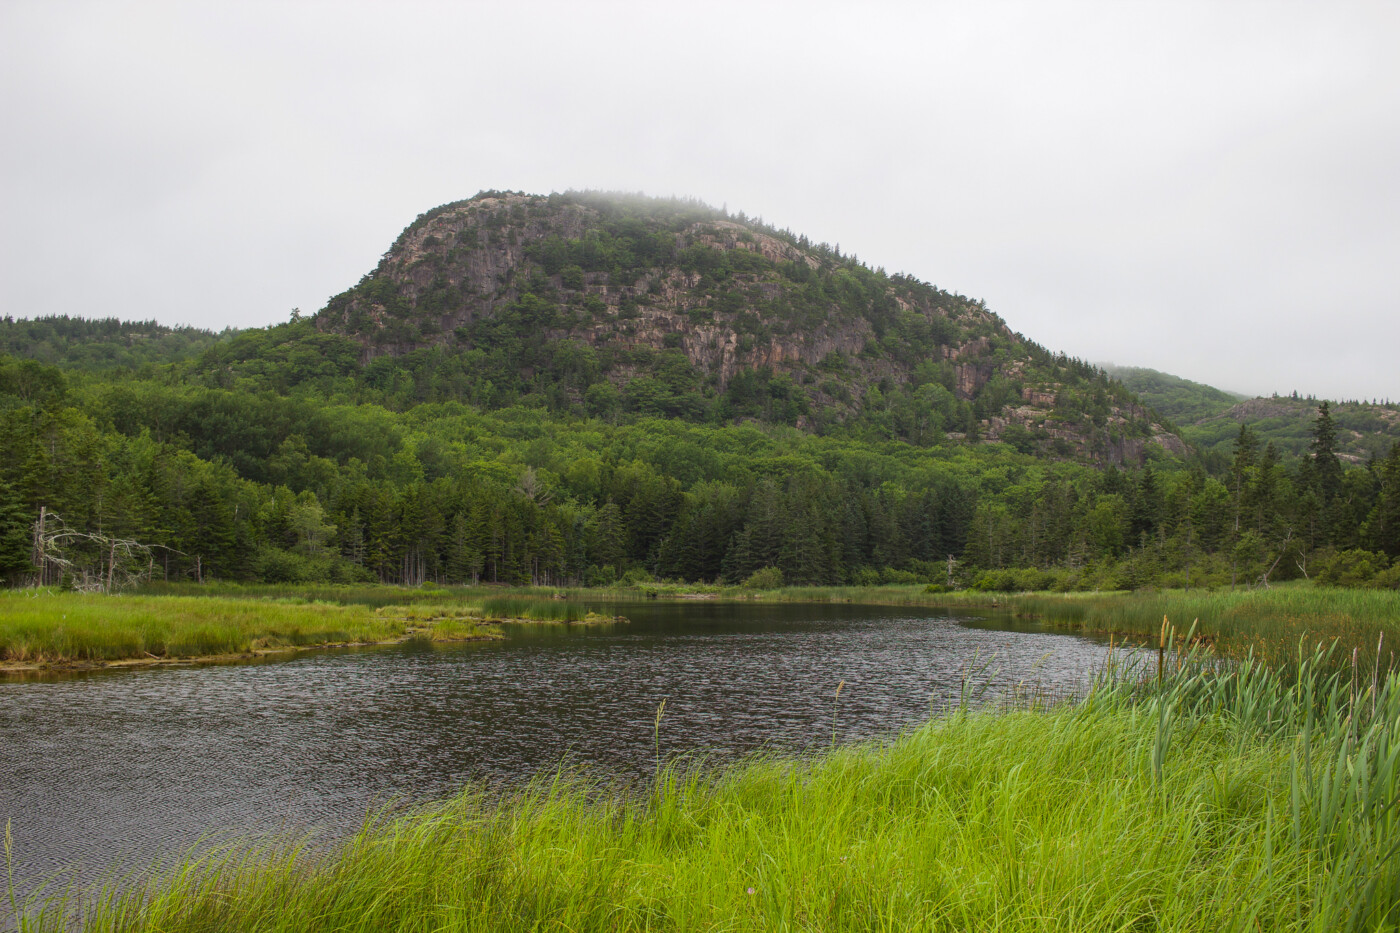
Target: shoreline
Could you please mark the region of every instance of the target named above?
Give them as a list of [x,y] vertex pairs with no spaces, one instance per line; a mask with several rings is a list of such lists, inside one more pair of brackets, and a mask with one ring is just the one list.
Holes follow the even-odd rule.
[[277,655],[292,655],[307,651],[337,648],[383,647],[419,640],[434,644],[446,644],[504,640],[506,636],[500,629],[501,625],[541,625],[586,626],[627,623],[625,616],[599,616],[590,613],[588,618],[570,621],[518,618],[462,620],[448,617],[436,621],[443,622],[468,621],[481,628],[475,631],[457,634],[442,633],[440,624],[410,630],[386,639],[350,641],[330,641],[293,645],[253,648],[246,651],[172,657],[152,655],[98,660],[87,659],[16,661],[0,659],[0,676],[15,674],[66,674],[118,669],[137,669],[171,666],[192,666],[246,662]]
[[242,652],[172,657],[153,656],[94,660],[23,661],[0,661],[0,675],[20,673],[58,674],[91,672],[100,670],[246,662],[276,655],[291,655],[307,651],[336,648],[380,647],[420,640],[441,644],[502,640],[505,636],[497,631],[453,636],[433,637],[431,629],[417,629],[403,635],[388,639],[371,641],[331,642],[252,649]]
[[[561,770],[499,797],[469,786],[457,795],[411,808],[368,813],[360,828],[324,847],[269,845],[251,835],[210,856],[187,854],[147,886],[47,892],[22,902],[34,930],[67,930],[73,906],[98,905],[86,929],[204,930],[213,916],[222,929],[446,928],[466,914],[483,917],[482,929],[647,929],[662,915],[683,927],[781,927],[798,911],[821,929],[867,928],[874,902],[893,928],[923,928],[930,917],[966,926],[968,917],[1026,930],[1043,928],[1046,915],[1089,918],[1076,929],[1125,929],[1150,916],[1165,930],[1338,928],[1360,915],[1368,928],[1394,913],[1399,872],[1385,833],[1398,778],[1383,754],[1356,754],[1355,748],[1378,748],[1393,735],[1400,682],[1393,673],[1373,685],[1376,701],[1355,706],[1352,684],[1330,678],[1324,654],[1298,658],[1289,679],[1256,665],[1217,678],[1208,652],[1196,652],[1147,693],[1129,670],[1098,684],[1093,701],[1048,707],[969,709],[931,717],[887,742],[877,739],[777,756],[757,755],[711,770],[703,759],[657,756],[655,776],[635,794],[599,794],[589,775]],[[1326,772],[1339,760],[1358,772],[1355,789],[1339,802],[1331,781],[1313,779],[1298,767],[1298,742],[1307,742]],[[1322,687],[1303,699],[1293,682]],[[503,861],[537,870],[502,872]],[[1007,826],[1021,835],[1010,852]]]

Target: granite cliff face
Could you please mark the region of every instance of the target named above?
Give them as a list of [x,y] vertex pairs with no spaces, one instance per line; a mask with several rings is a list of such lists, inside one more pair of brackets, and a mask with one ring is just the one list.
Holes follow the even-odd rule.
[[733,417],[770,415],[805,428],[886,410],[898,437],[924,412],[927,431],[948,437],[1007,441],[1055,456],[1123,462],[1186,451],[1180,440],[1157,425],[1135,399],[1086,364],[1051,354],[1014,333],[980,302],[901,275],[871,269],[827,246],[692,202],[585,194],[540,196],[491,192],[429,211],[407,228],[372,273],[317,314],[317,329],[355,339],[363,360],[430,352],[465,354],[502,376],[582,402],[592,384],[607,383],[629,399],[656,383],[663,395],[732,401]]

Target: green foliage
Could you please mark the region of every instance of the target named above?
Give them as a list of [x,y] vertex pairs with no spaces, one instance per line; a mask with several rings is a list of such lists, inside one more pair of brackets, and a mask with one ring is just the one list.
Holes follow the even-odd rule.
[[63,315],[16,320],[9,316],[0,318],[0,353],[68,369],[106,371],[168,365],[192,359],[217,343],[229,340],[235,332],[229,331],[220,334],[189,327],[169,328],[153,322],[123,322],[114,318],[86,319]]
[[1109,374],[1133,392],[1164,417],[1178,424],[1190,424],[1212,416],[1221,414],[1242,400],[1243,396],[1223,391],[1213,387],[1150,369],[1129,367],[1109,367]]
[[[1188,465],[1153,453],[1152,425],[1130,391],[1098,369],[1015,336],[980,302],[868,266],[832,247],[689,201],[573,193],[540,198],[491,191],[418,217],[376,270],[314,317],[219,337],[105,322],[5,322],[0,331],[23,358],[0,354],[0,574],[17,581],[27,568],[22,537],[42,506],[78,531],[104,529],[160,547],[159,578],[304,584],[335,582],[569,584],[642,578],[738,583],[769,567],[791,585],[940,581],[954,556],[964,584],[995,589],[1137,587],[1161,584],[1259,586],[1306,575],[1310,562],[1358,549],[1400,557],[1400,454],[1362,470],[1340,459],[1344,406],[1305,427],[1319,446],[1305,462],[1231,421],[1230,454]],[[122,340],[142,362],[136,370],[92,362]],[[1100,473],[1091,462],[1136,461]]]
[[30,519],[15,488],[0,479],[0,581],[17,582],[34,570],[31,560],[32,542],[30,531]]
[[1372,584],[1379,574],[1387,569],[1389,562],[1385,555],[1371,552],[1359,548],[1341,551],[1317,563],[1316,582],[1322,585],[1349,587],[1366,586]]
[[777,589],[784,585],[783,573],[779,568],[769,566],[755,571],[744,580],[743,587],[750,589]]

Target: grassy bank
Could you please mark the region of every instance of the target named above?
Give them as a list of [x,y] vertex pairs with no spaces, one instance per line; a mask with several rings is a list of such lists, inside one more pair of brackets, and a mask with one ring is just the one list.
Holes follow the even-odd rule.
[[1383,670],[1394,667],[1400,644],[1400,592],[1294,586],[1265,590],[1215,591],[1163,591],[1158,593],[971,595],[944,604],[1003,608],[1023,617],[1042,619],[1056,628],[1102,634],[1112,633],[1155,642],[1165,616],[1184,630],[1195,620],[1197,634],[1212,643],[1220,655],[1239,659],[1251,654],[1277,666],[1296,660],[1301,643],[1305,650],[1319,644],[1340,646],[1338,657],[1349,663],[1354,651],[1358,666],[1368,671],[1379,662]]
[[1249,652],[1274,664],[1283,664],[1296,657],[1301,643],[1308,647],[1336,642],[1346,657],[1356,652],[1358,663],[1369,668],[1378,658],[1385,669],[1394,665],[1395,651],[1400,648],[1400,592],[1390,591],[1295,587],[1231,593],[1167,591],[1160,593],[1069,597],[1056,594],[1024,595],[1008,600],[1017,613],[1051,620],[1055,625],[1095,632],[1127,633],[1145,638],[1155,638],[1164,615],[1187,626],[1191,620],[1199,620],[1197,631],[1212,641],[1223,655],[1240,658]]
[[1197,634],[1214,645],[1221,656],[1240,658],[1251,653],[1278,665],[1297,660],[1300,642],[1307,648],[1336,641],[1347,658],[1355,650],[1359,664],[1375,665],[1379,643],[1383,668],[1394,663],[1393,651],[1400,651],[1400,591],[1317,587],[1307,584],[1290,584],[1269,589],[1224,591],[1172,590],[1150,592],[1001,594],[967,591],[929,594],[923,586],[839,587],[799,587],[753,592],[749,598],[765,601],[794,602],[843,602],[898,606],[932,606],[956,609],[1005,611],[1071,631],[1122,635],[1155,643],[1165,616],[1185,631],[1195,619]]
[[1044,711],[959,711],[886,743],[833,750],[814,759],[757,759],[717,773],[666,767],[650,790],[634,796],[570,773],[548,778],[503,801],[472,792],[426,810],[372,820],[353,838],[326,852],[296,845],[260,850],[241,847],[187,861],[150,886],[89,900],[30,903],[24,933],[57,930],[77,910],[87,930],[576,930],[1136,930],[1209,931],[1393,929],[1400,892],[1396,799],[1400,792],[1400,693],[1395,678],[1353,691],[1312,660],[1286,677],[1255,663],[1221,673],[1191,659],[1158,690],[1126,675],[1077,704]]
[[1347,657],[1355,650],[1360,666],[1380,664],[1389,667],[1400,644],[1400,592],[1291,585],[1264,590],[1046,594],[930,593],[922,584],[863,587],[791,587],[773,590],[663,584],[601,589],[555,588],[339,586],[295,587],[267,585],[156,585],[138,594],[113,598],[0,592],[0,662],[89,661],[247,653],[252,650],[315,644],[390,641],[408,633],[403,623],[415,614],[436,613],[435,625],[451,615],[462,628],[470,619],[557,622],[609,621],[615,603],[694,596],[762,602],[850,603],[1009,612],[1071,631],[1129,636],[1140,641],[1155,641],[1165,615],[1185,629],[1197,619],[1196,634],[1213,644],[1221,655],[1239,658],[1252,653],[1275,664],[1295,659],[1299,647],[1338,642]]
[[213,598],[126,595],[114,596],[28,591],[0,591],[0,666],[95,664],[135,660],[152,661],[235,655],[322,645],[392,642],[421,631],[426,637],[460,638],[489,636],[491,629],[465,617],[453,607],[379,610],[363,605],[221,597]]
[[[1251,653],[1278,665],[1295,659],[1300,642],[1307,647],[1337,642],[1348,659],[1354,650],[1362,668],[1379,660],[1385,669],[1396,660],[1392,649],[1400,649],[1400,590],[1366,590],[1293,584],[1262,590],[1168,590],[1151,593],[932,593],[924,586],[837,587],[787,587],[770,590],[691,584],[650,583],[635,587],[558,588],[333,586],[312,587],[164,584],[147,588],[142,597],[180,598],[276,605],[286,602],[309,605],[334,604],[349,608],[439,607],[484,618],[548,622],[587,622],[589,612],[607,612],[614,605],[639,600],[696,597],[763,602],[819,602],[1000,611],[1038,620],[1066,630],[1155,640],[1165,615],[1185,629],[1197,620],[1196,632],[1226,657],[1245,657]],[[0,640],[4,637],[4,621],[0,618]]]

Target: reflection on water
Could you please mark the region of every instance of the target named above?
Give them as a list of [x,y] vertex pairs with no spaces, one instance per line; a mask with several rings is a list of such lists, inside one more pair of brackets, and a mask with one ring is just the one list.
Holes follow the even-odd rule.
[[368,810],[394,797],[415,800],[449,795],[473,780],[508,786],[566,759],[625,776],[648,775],[653,765],[653,720],[659,701],[667,699],[661,731],[662,753],[703,752],[720,760],[764,747],[799,751],[831,742],[833,691],[843,679],[837,726],[840,741],[890,734],[956,699],[971,658],[994,656],[995,683],[1038,682],[1059,690],[1083,685],[1103,649],[1094,641],[1033,630],[969,627],[934,610],[839,606],[645,603],[621,607],[633,624],[606,628],[521,626],[505,641],[447,646],[413,645],[310,653],[274,663],[129,670],[38,681],[0,681],[0,821],[12,820],[19,887],[80,861],[89,871],[175,853],[211,832],[354,827]]

